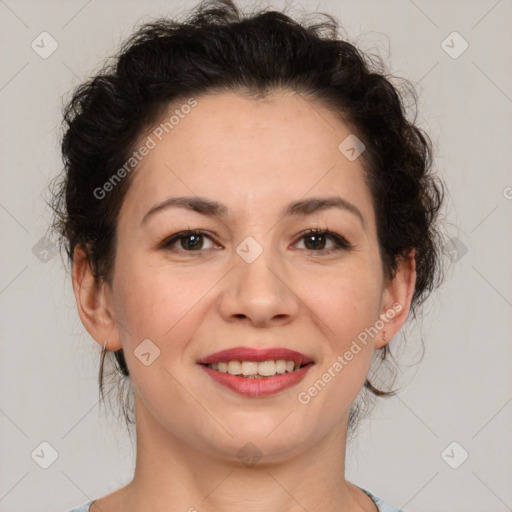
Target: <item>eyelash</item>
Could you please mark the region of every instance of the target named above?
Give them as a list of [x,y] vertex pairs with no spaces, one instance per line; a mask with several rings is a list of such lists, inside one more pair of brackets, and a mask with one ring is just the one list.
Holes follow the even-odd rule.
[[[332,231],[323,229],[310,229],[300,234],[299,241],[309,236],[315,235],[326,236],[334,242],[336,248],[328,249],[313,250],[311,249],[304,249],[313,253],[322,253],[325,255],[329,255],[340,250],[349,251],[353,249],[353,246],[343,237]],[[198,235],[206,237],[213,241],[210,235],[201,230],[186,230],[175,234],[165,240],[161,245],[162,249],[170,250],[174,249],[171,246],[175,243],[192,235]],[[181,252],[192,253],[200,253],[204,250],[188,250],[180,248]]]

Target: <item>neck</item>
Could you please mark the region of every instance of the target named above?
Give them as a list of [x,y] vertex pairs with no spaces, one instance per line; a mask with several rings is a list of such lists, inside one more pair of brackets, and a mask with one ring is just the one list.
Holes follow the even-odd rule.
[[376,510],[370,499],[351,483],[345,481],[344,473],[347,421],[312,446],[288,456],[282,453],[275,454],[271,463],[266,456],[255,463],[231,459],[215,452],[207,453],[196,446],[190,446],[162,427],[148,411],[135,393],[136,399],[137,454],[134,478],[124,489],[123,511],[150,510],[154,512],[167,512],[172,509],[190,512],[236,512],[243,506],[244,512],[281,512],[285,510],[290,512],[319,511],[328,512]]

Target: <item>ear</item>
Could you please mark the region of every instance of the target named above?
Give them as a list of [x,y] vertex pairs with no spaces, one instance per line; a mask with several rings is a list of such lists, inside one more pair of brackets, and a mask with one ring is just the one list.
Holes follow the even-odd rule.
[[93,339],[108,350],[117,350],[122,348],[115,319],[112,311],[110,287],[105,281],[96,279],[91,269],[88,255],[81,245],[76,245],[73,255],[72,282],[79,315],[83,324]]
[[374,345],[376,349],[381,348],[388,344],[404,324],[407,319],[409,313],[416,282],[415,250],[412,250],[407,256],[403,256],[399,258],[396,272],[393,278],[386,283],[383,292],[381,312],[380,317],[384,324],[383,328],[379,329],[379,333],[374,339]]

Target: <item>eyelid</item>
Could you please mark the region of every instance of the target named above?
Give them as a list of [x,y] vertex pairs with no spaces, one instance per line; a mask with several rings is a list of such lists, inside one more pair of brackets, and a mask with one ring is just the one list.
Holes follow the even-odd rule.
[[296,241],[294,245],[305,237],[309,235],[316,234],[325,236],[333,240],[336,246],[334,249],[322,250],[317,251],[305,249],[307,251],[313,253],[317,252],[321,254],[329,254],[338,250],[351,251],[354,247],[345,237],[336,232],[330,230],[326,228],[325,229],[319,228],[311,228],[302,232],[297,236]]
[[[218,245],[213,238],[208,232],[198,229],[187,229],[175,233],[169,237],[165,238],[160,245],[161,249],[169,249],[170,247],[181,239],[191,235],[200,235],[211,240],[214,245]],[[183,249],[179,252],[195,253],[203,252],[202,250],[192,251],[187,251]]]
[[[335,232],[328,229],[316,228],[310,228],[303,231],[295,237],[295,241],[292,245],[296,244],[307,236],[316,234],[325,236],[334,242],[335,247],[330,249],[321,249],[317,250],[307,249],[302,249],[312,254],[317,253],[320,255],[329,255],[334,252],[343,251],[350,251],[355,247],[345,237]],[[210,240],[213,244],[218,246],[213,236],[204,230],[198,229],[186,229],[178,232],[165,239],[160,245],[160,249],[171,250],[170,247],[181,239],[191,235],[200,235]],[[186,253],[200,253],[206,251],[203,249],[195,250],[175,249],[179,252]]]

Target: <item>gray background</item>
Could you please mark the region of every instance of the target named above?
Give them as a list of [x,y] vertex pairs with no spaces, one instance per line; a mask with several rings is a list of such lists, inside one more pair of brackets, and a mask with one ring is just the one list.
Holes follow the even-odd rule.
[[[421,334],[427,349],[422,363],[403,369],[403,392],[377,406],[370,421],[362,423],[358,438],[349,448],[347,478],[406,511],[512,511],[510,424],[512,419],[511,330],[512,289],[510,220],[512,205],[511,143],[512,119],[511,1],[304,1],[297,3],[306,9],[330,12],[340,19],[352,41],[382,54],[394,74],[410,79],[419,88],[421,125],[429,131],[435,144],[436,167],[448,184],[446,238],[457,238],[444,257],[448,268],[446,283],[427,305],[424,322],[408,327],[407,361],[418,359]],[[40,247],[49,219],[43,190],[61,167],[58,143],[62,97],[99,66],[104,57],[114,52],[136,23],[165,13],[175,14],[197,2],[157,1],[26,1],[0,0],[0,24],[2,75],[0,81],[1,190],[0,194],[1,248],[0,304],[2,312],[0,374],[0,511],[62,511],[115,490],[131,480],[134,454],[121,422],[98,406],[97,372],[101,347],[89,338],[78,317],[68,274],[64,271],[60,257]],[[59,43],[56,51],[44,60],[30,45],[45,30]],[[456,30],[470,47],[455,59],[464,41],[449,35]],[[51,462],[51,449],[40,443],[48,442],[58,456],[46,470],[39,465]],[[465,450],[470,456],[456,469],[451,468],[462,461]],[[282,9],[282,1],[269,4]]]

